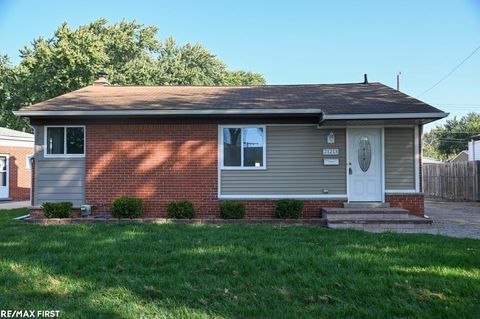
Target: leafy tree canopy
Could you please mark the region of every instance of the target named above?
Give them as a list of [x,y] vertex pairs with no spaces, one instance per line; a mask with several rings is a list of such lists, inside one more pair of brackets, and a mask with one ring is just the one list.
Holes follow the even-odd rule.
[[467,143],[471,138],[472,136],[480,134],[480,113],[472,112],[458,119],[455,116],[452,120],[447,120],[445,124],[438,126],[423,136],[424,155],[430,157],[441,159],[443,160],[450,159],[455,156],[460,152],[469,148]]
[[99,19],[87,25],[81,26],[74,30],[64,23],[57,29],[51,39],[37,38],[29,45],[20,50],[21,62],[16,66],[11,65],[7,56],[0,55],[0,125],[16,129],[28,128],[25,121],[14,116],[12,112],[24,106],[36,103],[90,85],[97,77],[98,71],[105,70],[109,75],[109,83],[121,85],[260,85],[266,83],[262,75],[245,71],[229,71],[224,63],[200,44],[178,45],[172,37],[162,42],[157,39],[157,28],[153,26],[145,26],[136,22],[123,21],[109,25],[106,19]]

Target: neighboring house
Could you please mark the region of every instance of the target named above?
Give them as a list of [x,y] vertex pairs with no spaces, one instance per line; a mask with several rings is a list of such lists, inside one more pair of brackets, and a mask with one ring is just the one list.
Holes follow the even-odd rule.
[[461,152],[457,154],[454,158],[449,161],[450,162],[465,162],[469,160],[468,158],[469,156],[467,151],[461,151]]
[[434,164],[445,163],[441,160],[429,157],[424,157],[426,156],[422,157],[422,163],[425,164]]
[[0,127],[0,200],[28,200],[30,197],[31,173],[31,164],[30,159],[33,155],[34,145],[34,135],[29,133],[21,132],[6,128]]
[[472,137],[472,140],[468,142],[468,159],[469,161],[480,160],[480,135],[475,135],[477,136]]
[[83,204],[92,204],[95,213],[108,213],[113,199],[123,195],[135,196],[144,200],[145,217],[164,217],[167,204],[174,200],[187,199],[193,201],[200,217],[219,216],[219,201],[238,200],[246,204],[248,218],[273,216],[275,201],[282,198],[305,199],[304,217],[319,217],[321,207],[340,207],[346,202],[387,202],[393,207],[404,207],[414,214],[423,215],[423,196],[420,182],[422,125],[447,116],[445,112],[379,83],[300,85],[275,85],[236,87],[178,86],[111,86],[103,77],[93,85],[22,109],[15,114],[28,118],[35,131],[34,208],[47,201],[70,201],[77,207]]

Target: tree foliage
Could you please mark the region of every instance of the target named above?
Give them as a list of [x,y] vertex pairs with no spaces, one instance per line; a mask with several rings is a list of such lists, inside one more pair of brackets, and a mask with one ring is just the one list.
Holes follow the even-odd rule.
[[29,45],[20,50],[21,62],[16,66],[12,66],[7,56],[0,56],[0,125],[16,129],[28,128],[24,121],[15,117],[12,112],[24,106],[46,100],[91,84],[96,78],[99,71],[104,70],[109,74],[109,83],[120,85],[260,85],[266,83],[262,75],[245,71],[230,71],[223,62],[201,45],[188,43],[184,45],[178,45],[172,37],[162,42],[157,39],[157,26],[145,26],[136,22],[121,21],[110,25],[104,18],[73,29],[66,23],[62,24],[50,39],[40,38],[36,39]]
[[424,155],[430,157],[441,159],[443,160],[450,159],[462,151],[468,148],[467,142],[471,139],[472,136],[480,134],[480,113],[472,112],[458,119],[455,116],[452,120],[447,120],[445,124],[438,126],[427,133],[425,133],[423,137]]

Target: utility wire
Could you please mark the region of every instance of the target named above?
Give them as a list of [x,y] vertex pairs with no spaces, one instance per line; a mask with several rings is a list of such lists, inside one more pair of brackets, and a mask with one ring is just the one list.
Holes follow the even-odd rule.
[[474,103],[475,104],[461,103],[452,103],[436,102],[432,102],[432,104],[447,106],[471,106],[475,107],[476,106],[480,106],[480,104]]
[[458,131],[456,132],[448,132],[448,134],[480,134],[480,132],[472,132],[462,131]]
[[458,141],[442,140],[438,140],[439,143],[443,143],[441,142],[446,143],[468,143],[468,141]]
[[419,97],[423,95],[428,92],[434,88],[442,82],[457,70],[462,65],[470,58],[479,50],[480,50],[480,46],[478,46],[475,50],[464,59],[448,73],[437,82],[428,89],[416,96]]

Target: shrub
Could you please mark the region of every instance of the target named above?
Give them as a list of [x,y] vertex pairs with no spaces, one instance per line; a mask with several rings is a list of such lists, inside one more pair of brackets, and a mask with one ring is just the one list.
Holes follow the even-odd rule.
[[245,207],[243,203],[235,201],[225,201],[227,202],[222,202],[220,205],[220,214],[221,218],[226,219],[240,219],[244,218],[245,214]]
[[55,202],[57,203],[50,202],[46,202],[42,204],[42,205],[44,216],[47,218],[68,218],[72,216],[73,214],[73,204],[70,202]]
[[143,203],[141,199],[126,196],[122,196],[114,200],[112,204],[112,216],[118,218],[138,218],[143,212]]
[[304,203],[302,200],[288,199],[278,200],[276,207],[275,214],[276,212],[276,217],[284,219],[298,219],[303,211]]
[[191,219],[196,216],[194,215],[196,214],[194,206],[192,202],[185,200],[181,200],[179,201],[175,201],[170,203],[167,208],[167,218],[187,219]]

